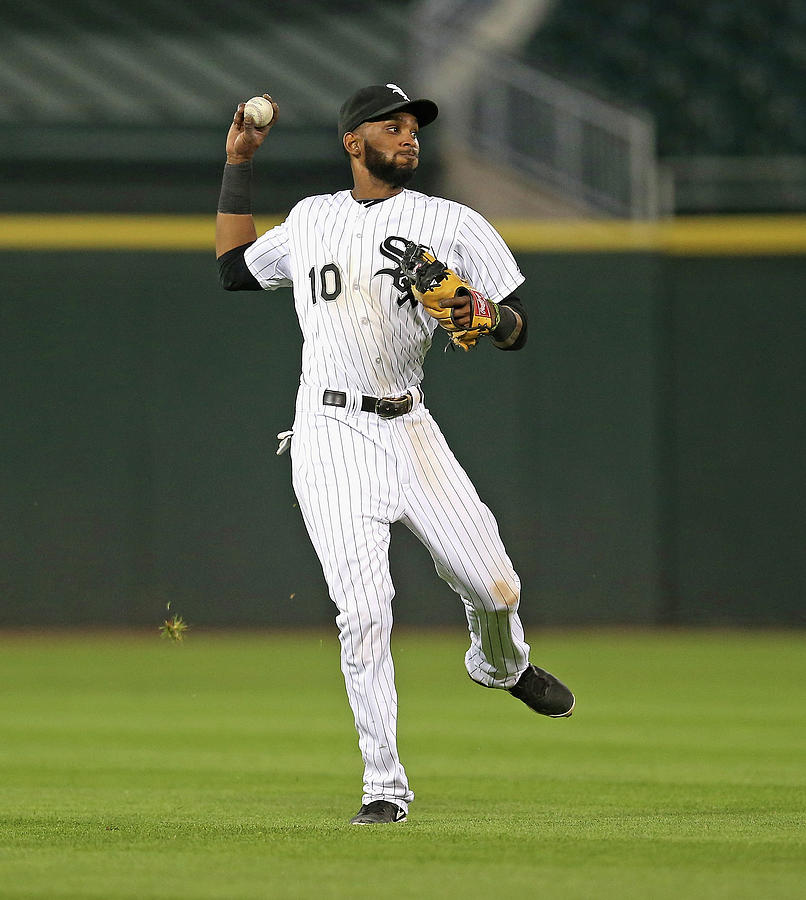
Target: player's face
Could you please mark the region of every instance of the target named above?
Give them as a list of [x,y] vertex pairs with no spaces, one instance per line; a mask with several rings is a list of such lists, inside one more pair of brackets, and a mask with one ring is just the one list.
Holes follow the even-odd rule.
[[363,162],[370,174],[393,187],[401,187],[410,181],[416,171],[419,153],[418,124],[416,118],[408,113],[397,113],[391,119],[375,122],[369,122],[362,125],[364,142],[363,149]]

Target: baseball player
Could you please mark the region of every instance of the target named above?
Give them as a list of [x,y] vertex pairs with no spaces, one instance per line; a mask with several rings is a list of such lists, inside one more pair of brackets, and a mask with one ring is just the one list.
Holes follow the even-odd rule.
[[518,611],[521,584],[499,536],[496,520],[455,458],[426,406],[422,383],[424,358],[437,328],[462,351],[485,339],[504,351],[521,350],[527,338],[527,312],[515,292],[525,280],[503,239],[481,215],[461,204],[406,189],[419,164],[419,131],[437,118],[437,104],[427,99],[411,100],[397,84],[364,87],[342,104],[337,133],[352,170],[353,189],[302,199],[281,224],[258,237],[253,223],[250,182],[253,156],[280,117],[275,101],[270,125],[258,129],[239,103],[227,137],[225,166],[217,216],[216,245],[221,283],[228,290],[271,290],[291,286],[304,342],[291,449],[293,487],[337,611],[343,673],[365,767],[361,808],[350,822],[361,825],[403,822],[414,797],[396,747],[397,699],[390,645],[393,591],[388,558],[391,522],[403,522],[429,550],[438,574],[462,599],[471,637],[464,664],[472,681],[507,691],[538,713],[557,718],[570,716],[576,700],[570,690],[551,674],[531,664]]

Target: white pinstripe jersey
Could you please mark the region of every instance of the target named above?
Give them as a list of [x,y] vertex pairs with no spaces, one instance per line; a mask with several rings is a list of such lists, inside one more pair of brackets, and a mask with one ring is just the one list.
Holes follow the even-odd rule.
[[293,285],[296,310],[304,338],[301,384],[336,389],[351,389],[375,396],[399,394],[422,381],[422,365],[437,323],[415,300],[400,279],[399,262],[406,239],[431,247],[435,255],[487,297],[496,302],[513,292],[524,279],[511,253],[498,232],[477,212],[456,202],[406,190],[390,198],[365,205],[353,199],[350,190],[307,198],[295,205],[284,222],[259,237],[244,253],[247,266],[265,290]]

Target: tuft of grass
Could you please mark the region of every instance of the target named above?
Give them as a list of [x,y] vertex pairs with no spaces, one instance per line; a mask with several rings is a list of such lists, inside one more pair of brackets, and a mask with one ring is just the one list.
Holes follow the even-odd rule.
[[407,631],[395,636],[401,754],[417,797],[405,825],[358,829],[346,823],[360,803],[361,763],[339,669],[338,645],[334,632],[267,633],[196,632],[181,654],[167,653],[152,634],[0,634],[0,895],[4,898],[349,898],[375,891],[401,898],[532,896],[570,900],[595,898],[793,898],[806,880],[806,657],[801,633],[744,632],[576,631],[531,635],[534,660],[573,686],[578,708],[568,721],[540,718],[505,693],[480,689],[463,674],[464,636],[457,632]]
[[164,621],[160,627],[160,636],[164,639],[169,639],[175,642],[183,642],[185,633],[189,627],[181,616],[175,614]]

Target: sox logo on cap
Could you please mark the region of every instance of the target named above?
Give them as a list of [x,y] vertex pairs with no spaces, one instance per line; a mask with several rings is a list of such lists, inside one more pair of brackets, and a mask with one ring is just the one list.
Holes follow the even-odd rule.
[[387,83],[386,87],[390,88],[393,92],[397,93],[406,101],[410,101],[410,99],[406,93],[398,86],[392,83]]

